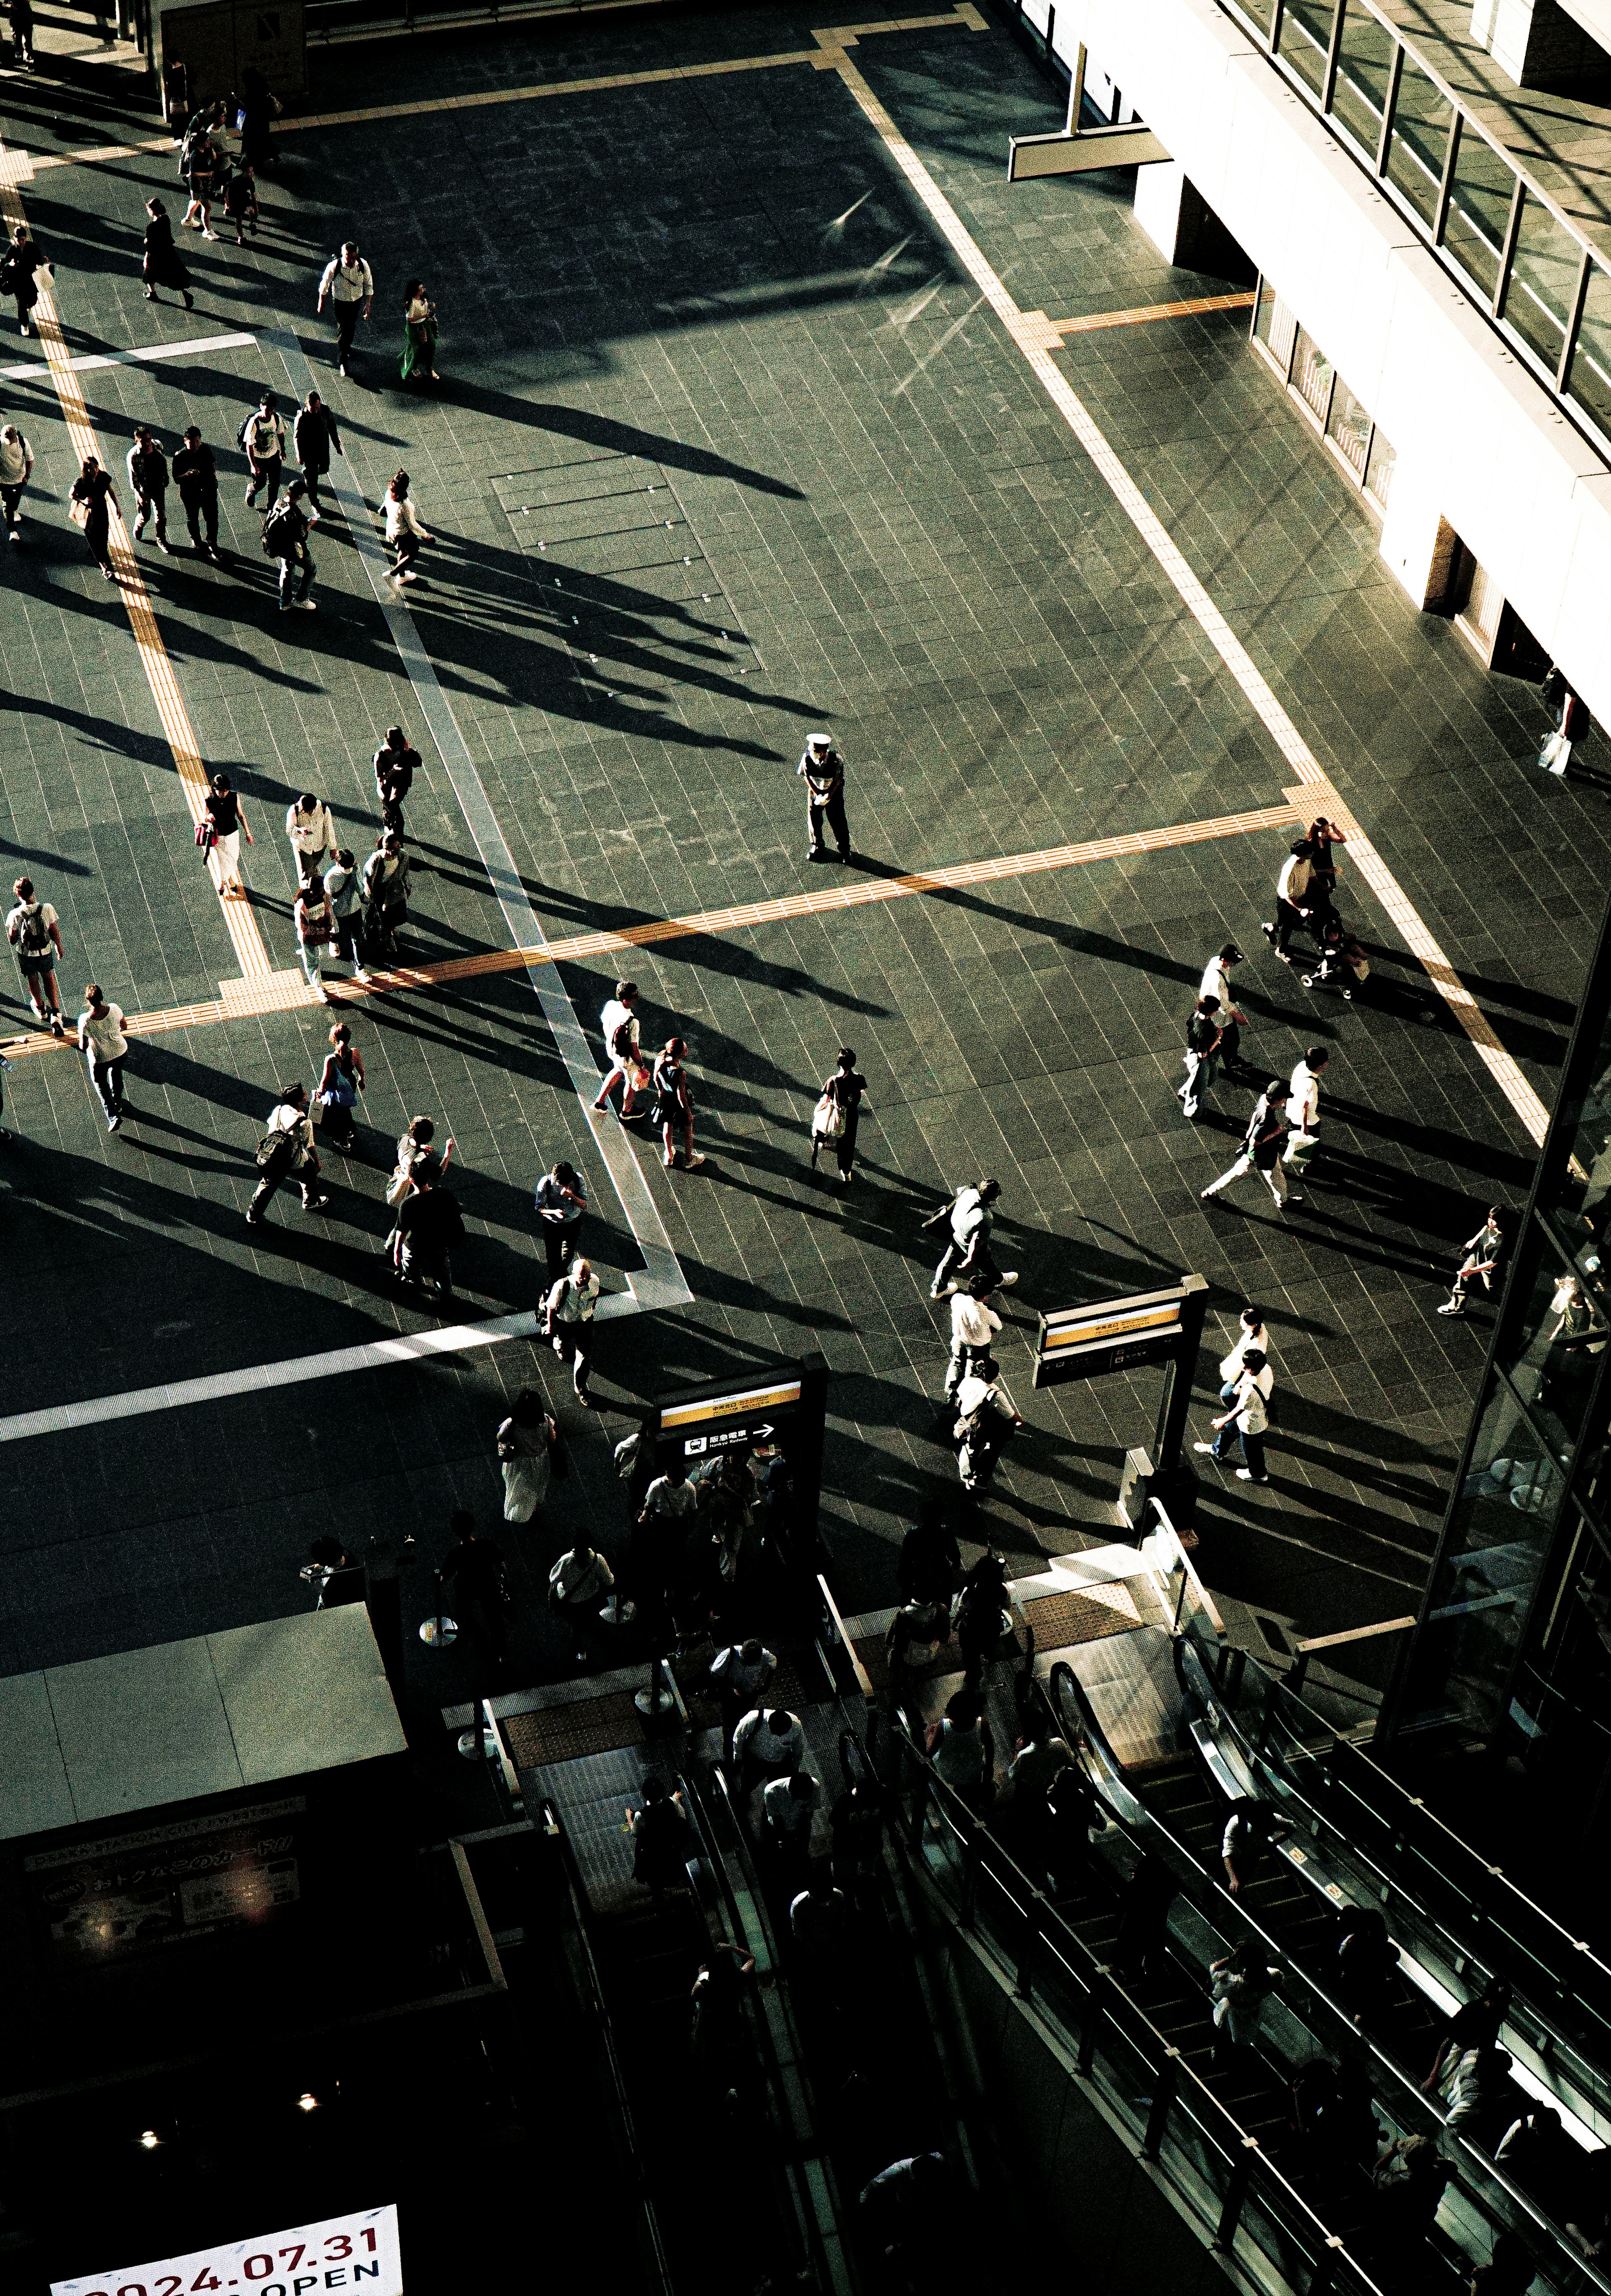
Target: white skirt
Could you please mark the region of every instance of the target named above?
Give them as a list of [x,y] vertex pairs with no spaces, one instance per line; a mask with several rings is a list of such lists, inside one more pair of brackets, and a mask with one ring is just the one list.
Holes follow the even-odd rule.
[[221,874],[226,878],[239,875],[240,861],[240,831],[217,835],[214,849],[218,860]]

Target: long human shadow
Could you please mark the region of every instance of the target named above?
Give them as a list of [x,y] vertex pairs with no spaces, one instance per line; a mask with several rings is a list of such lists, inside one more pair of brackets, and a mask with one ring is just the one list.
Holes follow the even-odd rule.
[[787,482],[686,442],[607,417],[553,402],[533,401],[454,377],[442,394],[452,404],[469,407],[523,431],[546,430],[616,455],[643,457],[692,474],[727,480],[766,495],[795,501],[806,499],[801,489]]
[[[1520,984],[1475,972],[1462,966],[1458,968],[1462,983],[1483,1002],[1509,1006],[1515,1010],[1569,1030],[1578,1009],[1572,1002]],[[1425,973],[1419,961],[1408,952],[1373,947],[1372,957],[1414,973]]]

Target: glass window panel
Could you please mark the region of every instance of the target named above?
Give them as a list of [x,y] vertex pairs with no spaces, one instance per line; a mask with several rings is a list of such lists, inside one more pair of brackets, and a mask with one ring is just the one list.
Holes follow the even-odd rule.
[[1598,264],[1591,265],[1585,305],[1567,380],[1567,393],[1606,431],[1611,434],[1611,273]]
[[1581,246],[1541,202],[1530,194],[1525,196],[1516,252],[1506,295],[1504,318],[1553,373],[1558,367],[1574,294],[1581,257]]
[[1334,370],[1312,340],[1301,327],[1297,332],[1295,349],[1291,373],[1292,384],[1322,422],[1327,419]]
[[1426,74],[1406,54],[1393,115],[1386,173],[1388,178],[1427,224],[1434,218],[1453,108]]
[[1606,1324],[1582,1279],[1562,1266],[1551,1252],[1541,1259],[1516,1330],[1497,1361],[1557,1456],[1564,1460],[1569,1454],[1582,1417],[1584,1406],[1608,1341]]
[[1253,24],[1268,43],[1270,33],[1274,12],[1275,0],[1235,0],[1235,4],[1243,16]]
[[1385,27],[1353,0],[1347,0],[1333,100],[1333,115],[1373,161],[1378,141],[1394,43]]
[[1286,0],[1281,22],[1278,53],[1311,91],[1319,94],[1323,86],[1334,11],[1333,0]]
[[1512,168],[1468,123],[1462,122],[1443,246],[1490,301],[1498,284],[1500,264],[1516,180]]
[[1254,325],[1254,339],[1264,344],[1284,375],[1289,373],[1296,325],[1295,316],[1266,282],[1261,285]]
[[1327,433],[1362,483],[1371,434],[1370,414],[1339,377],[1334,389]]
[[1389,500],[1393,474],[1396,461],[1395,451],[1378,427],[1373,433],[1365,479],[1366,490],[1385,509]]

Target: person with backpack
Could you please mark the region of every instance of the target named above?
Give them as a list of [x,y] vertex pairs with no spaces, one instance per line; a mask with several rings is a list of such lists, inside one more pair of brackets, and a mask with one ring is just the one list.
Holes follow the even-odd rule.
[[85,989],[86,1008],[77,1018],[78,1046],[86,1055],[90,1080],[104,1111],[109,1133],[117,1133],[124,1119],[123,1068],[128,1049],[123,1009],[107,1000],[98,984],[91,982]]
[[[309,594],[316,569],[308,544],[309,520],[301,504],[307,486],[300,478],[289,484],[284,499],[271,508],[263,525],[262,545],[265,554],[278,561],[278,611],[283,613],[293,606],[300,611],[316,611]],[[279,483],[276,472],[273,484]]]
[[407,922],[412,864],[396,831],[384,831],[363,866],[363,892],[366,912],[365,940],[366,957],[391,959],[398,955],[397,936]]
[[547,1292],[543,1311],[543,1333],[558,1357],[572,1367],[574,1394],[584,1406],[588,1403],[588,1389],[593,1365],[591,1329],[600,1289],[599,1281],[586,1259],[577,1260],[567,1274],[561,1275]]
[[37,304],[39,293],[37,275],[45,261],[25,221],[16,223],[10,241],[0,258],[0,296],[14,299],[21,336],[30,333],[29,315]]
[[610,1103],[612,1089],[619,1079],[623,1085],[620,1119],[630,1122],[639,1112],[634,1105],[637,1094],[650,1085],[650,1071],[639,1049],[639,1026],[635,1009],[640,996],[637,983],[624,980],[616,981],[613,996],[601,1007],[600,1021],[606,1054],[612,1064],[591,1106],[601,1112]]
[[16,950],[24,986],[36,1015],[58,1039],[64,1037],[60,993],[54,976],[54,964],[64,953],[57,913],[52,905],[37,899],[32,881],[25,875],[13,882],[16,905],[6,918],[6,939]]
[[368,320],[374,291],[373,275],[356,242],[343,242],[339,254],[327,264],[319,282],[316,309],[322,316],[327,299],[333,303],[336,324],[338,371],[344,377],[349,374],[354,333],[359,317]]
[[999,1366],[993,1358],[989,1357],[960,1381],[957,1394],[958,1416],[952,1432],[958,1446],[958,1475],[964,1488],[975,1493],[990,1487],[1001,1451],[1011,1434],[1024,1423],[999,1376]]
[[257,1152],[259,1182],[245,1216],[248,1226],[261,1226],[266,1206],[284,1182],[294,1176],[300,1185],[303,1210],[313,1213],[327,1209],[332,1199],[318,1187],[320,1167],[315,1147],[306,1086],[300,1081],[283,1089]]
[[990,1244],[995,1207],[1000,1193],[999,1181],[988,1177],[974,1185],[958,1186],[950,1203],[945,1204],[922,1223],[925,1231],[949,1226],[951,1236],[933,1279],[929,1297],[934,1300],[963,1288],[974,1273],[984,1273],[991,1278],[991,1289],[1017,1283],[1018,1271],[1001,1271],[994,1259]]
[[297,935],[298,953],[308,984],[326,1004],[332,1001],[320,972],[321,961],[335,937],[333,912],[321,874],[316,870],[300,888],[292,911]]
[[[203,443],[200,428],[193,423],[184,432],[184,444],[173,458],[172,473],[185,512],[193,548],[218,562],[218,477],[213,449]],[[204,543],[202,534],[203,522],[207,530]]]
[[365,1091],[366,1080],[363,1057],[352,1042],[350,1028],[346,1022],[337,1022],[329,1031],[330,1052],[326,1054],[316,1095],[316,1103],[324,1111],[324,1131],[336,1151],[346,1155],[356,1146],[357,1135],[353,1113],[359,1095]]
[[148,520],[153,521],[157,542],[164,554],[174,554],[167,535],[166,496],[169,472],[167,459],[149,426],[139,425],[126,459],[126,470],[136,508],[131,539],[136,542],[142,537]]
[[[652,1079],[654,1098],[653,1121],[662,1133],[664,1166],[673,1169],[680,1161],[684,1168],[696,1168],[706,1161],[704,1155],[695,1152],[693,1143],[693,1102],[690,1084],[683,1063],[686,1050],[686,1041],[676,1036],[666,1044],[655,1061]],[[680,1152],[675,1144],[679,1136],[683,1144]]]
[[278,414],[275,394],[271,390],[263,391],[257,409],[244,418],[238,432],[238,443],[246,454],[251,481],[243,499],[247,507],[255,507],[259,493],[266,488],[265,512],[272,512],[277,497],[283,472],[286,441],[284,422]]
[[293,421],[292,445],[308,493],[309,523],[317,522],[322,513],[318,492],[319,482],[330,476],[332,453],[344,455],[333,413],[324,405],[316,390],[310,390]]
[[1288,1185],[1280,1159],[1288,1128],[1284,1105],[1287,1087],[1280,1078],[1270,1079],[1256,1104],[1245,1133],[1240,1154],[1230,1167],[1200,1192],[1200,1201],[1209,1202],[1233,1181],[1255,1169],[1271,1194],[1278,1210],[1283,1210],[1287,1201],[1301,1202],[1303,1198]]
[[83,530],[89,556],[100,568],[105,580],[116,578],[111,554],[110,510],[119,506],[111,475],[102,468],[95,456],[86,456],[70,493],[70,514]]
[[969,1278],[966,1285],[954,1292],[951,1299],[951,1348],[943,1388],[942,1416],[951,1409],[963,1378],[990,1356],[991,1334],[1002,1329],[1001,1319],[988,1305],[992,1288],[989,1275],[981,1272]]
[[382,810],[382,829],[395,832],[401,838],[405,830],[404,808],[422,762],[419,752],[410,745],[402,727],[394,726],[387,730],[383,744],[375,751],[373,762],[375,786]]
[[561,1160],[539,1178],[533,1201],[544,1240],[547,1275],[551,1285],[566,1273],[574,1251],[576,1228],[588,1204],[580,1176],[568,1161]]
[[162,200],[154,196],[146,202],[147,223],[144,236],[142,271],[146,299],[158,302],[157,287],[165,286],[181,295],[185,309],[193,309],[194,302],[189,271],[175,244],[172,224]]
[[311,876],[323,872],[326,854],[334,855],[340,844],[332,809],[311,791],[305,791],[286,809],[285,831],[293,853],[300,884],[306,884]]
[[1199,1114],[1202,1092],[1212,1087],[1218,1078],[1216,1056],[1222,1034],[1219,1018],[1220,1000],[1216,995],[1200,995],[1187,1024],[1185,1044],[1185,1080],[1176,1092],[1188,1120],[1195,1121]]
[[465,1232],[458,1202],[443,1183],[442,1160],[431,1153],[416,1160],[411,1167],[412,1189],[398,1209],[392,1257],[393,1267],[404,1282],[433,1288],[443,1303],[452,1300],[451,1250],[464,1241]]
[[22,541],[20,503],[34,468],[34,455],[27,439],[13,422],[0,427],[0,505],[8,529],[10,540],[16,545]]
[[856,1070],[854,1049],[842,1046],[838,1053],[836,1071],[824,1084],[812,1118],[810,1166],[815,1170],[820,1146],[830,1140],[834,1147],[840,1185],[848,1185],[853,1175],[857,1132],[867,1080]]

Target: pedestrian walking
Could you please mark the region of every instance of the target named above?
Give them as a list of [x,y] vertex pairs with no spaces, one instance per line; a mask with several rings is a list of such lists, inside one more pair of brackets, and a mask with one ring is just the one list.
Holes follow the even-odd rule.
[[[395,1168],[386,1191],[385,1201],[395,1208],[407,1197],[413,1185],[412,1173],[415,1164],[425,1156],[434,1155],[434,1123],[427,1117],[420,1116],[411,1119],[407,1128],[397,1142]],[[450,1160],[455,1144],[450,1138],[440,1161],[445,1168]]]
[[149,521],[153,523],[157,543],[164,554],[174,554],[167,535],[166,504],[168,469],[167,459],[149,426],[138,425],[126,459],[126,471],[136,509],[131,538],[138,543]]
[[214,774],[204,805],[206,818],[211,828],[210,847],[217,857],[219,898],[246,894],[240,867],[240,841],[243,833],[249,845],[255,843],[238,798],[226,773]]
[[694,1107],[691,1086],[684,1062],[686,1049],[686,1041],[676,1036],[668,1041],[656,1059],[653,1072],[653,1120],[662,1137],[663,1162],[667,1168],[697,1168],[707,1161],[703,1154],[695,1152],[693,1144]]
[[558,1278],[547,1292],[543,1311],[543,1332],[557,1357],[571,1366],[575,1398],[585,1406],[589,1402],[588,1389],[593,1367],[593,1324],[600,1287],[599,1280],[585,1259],[576,1260],[568,1272]]
[[929,1296],[934,1300],[964,1286],[972,1275],[982,1273],[991,1277],[990,1289],[1016,1284],[1019,1271],[1002,1271],[995,1261],[991,1246],[995,1205],[1001,1193],[999,1181],[987,1177],[974,1185],[959,1186],[951,1202],[943,1206],[922,1224],[925,1231],[949,1226],[949,1240],[933,1277]]
[[286,810],[285,829],[294,858],[300,884],[306,884],[310,877],[324,871],[326,855],[334,855],[340,845],[332,808],[311,791],[304,791]]
[[1221,1040],[1220,1000],[1215,995],[1199,996],[1187,1023],[1185,1043],[1185,1079],[1176,1092],[1188,1119],[1195,1122],[1200,1111],[1201,1095],[1218,1081],[1217,1054]]
[[662,1905],[668,1890],[686,1890],[688,1886],[688,1866],[700,1856],[699,1845],[685,1811],[680,1792],[669,1792],[663,1779],[652,1774],[643,1779],[644,1807],[626,1808],[626,1826],[633,1842],[633,1881],[650,1890],[655,1906]]
[[222,185],[224,213],[235,230],[237,247],[245,246],[245,230],[249,225],[253,239],[257,234],[259,215],[255,171],[250,162],[242,158],[231,168],[225,154],[224,164],[226,170]]
[[508,1592],[504,1553],[495,1541],[477,1535],[470,1513],[460,1510],[452,1514],[448,1529],[456,1542],[442,1562],[439,1574],[442,1582],[453,1582],[455,1609],[459,1623],[469,1628],[482,1644],[495,1669],[501,1669],[506,1660]]
[[800,1718],[779,1704],[768,1707],[759,1704],[741,1718],[733,1734],[732,1751],[742,1798],[747,1801],[756,1784],[793,1775],[804,1767],[807,1755],[806,1737]]
[[11,0],[8,13],[15,68],[32,72],[37,68],[34,47],[34,19],[31,0]]
[[92,982],[85,989],[85,1008],[77,1018],[77,1035],[79,1049],[86,1054],[90,1081],[103,1106],[109,1133],[119,1131],[125,1116],[123,1070],[128,1048],[123,1009],[107,1000],[98,984]]
[[1234,942],[1227,942],[1206,964],[1199,986],[1198,999],[1212,996],[1218,1000],[1216,1017],[1221,1032],[1216,1057],[1226,1072],[1244,1070],[1247,1064],[1242,1060],[1240,1040],[1242,1028],[1248,1025],[1246,1014],[1237,1008],[1232,996],[1229,975],[1233,967],[1244,962],[1243,953]]
[[1254,1942],[1244,1939],[1232,1952],[1210,1964],[1215,2056],[1228,2048],[1253,2047],[1256,2042],[1266,2004],[1280,1971],[1262,1959]]
[[329,477],[333,454],[344,455],[337,424],[333,412],[325,406],[316,390],[310,390],[294,420],[292,433],[292,446],[307,490],[309,522],[317,522],[323,511],[318,490],[320,481]]
[[70,514],[84,533],[88,554],[108,580],[115,578],[111,552],[110,510],[119,504],[111,474],[102,468],[94,455],[83,459],[79,477],[73,482],[70,496]]
[[1557,775],[1565,775],[1575,743],[1586,739],[1590,728],[1590,716],[1587,706],[1558,668],[1552,664],[1541,690],[1554,728],[1541,748],[1538,766]]
[[552,1611],[565,1626],[575,1663],[589,1664],[593,1620],[599,1609],[601,1597],[607,1596],[615,1581],[612,1568],[584,1536],[553,1564],[549,1573],[549,1603]]
[[256,170],[273,164],[275,157],[271,132],[272,121],[282,111],[281,103],[270,89],[267,78],[257,65],[248,65],[242,74],[239,109],[240,149],[242,159]]
[[586,1189],[579,1175],[568,1161],[561,1160],[539,1178],[535,1190],[534,1202],[545,1248],[547,1277],[551,1285],[567,1272],[574,1252],[577,1226],[587,1209]]
[[1467,1292],[1479,1281],[1485,1292],[1492,1291],[1492,1280],[1505,1247],[1500,1208],[1492,1207],[1484,1224],[1465,1244],[1463,1259],[1454,1276],[1451,1298],[1437,1309],[1444,1316],[1459,1316],[1466,1313]]
[[360,317],[367,321],[373,306],[374,281],[370,266],[362,256],[356,242],[344,241],[339,254],[330,260],[320,278],[316,310],[322,316],[328,300],[333,306],[336,327],[337,366],[342,377],[349,373],[355,330]]
[[218,561],[218,478],[213,449],[203,443],[200,428],[193,423],[184,432],[184,444],[173,457],[172,472],[185,512],[187,527],[193,547]]
[[1287,1201],[1303,1201],[1302,1196],[1290,1188],[1279,1160],[1288,1130],[1283,1101],[1286,1088],[1279,1078],[1270,1079],[1254,1109],[1244,1138],[1242,1149],[1234,1164],[1200,1192],[1200,1201],[1210,1201],[1235,1180],[1256,1169],[1280,1210]]
[[1230,1348],[1218,1365],[1221,1382],[1220,1400],[1226,1405],[1232,1401],[1246,1353],[1255,1349],[1264,1353],[1268,1364],[1270,1345],[1262,1311],[1250,1303],[1241,1310],[1236,1336]]
[[1325,907],[1331,906],[1340,873],[1333,849],[1347,843],[1346,833],[1325,816],[1318,816],[1308,827],[1305,837],[1311,847],[1311,882]]
[[206,240],[217,242],[218,235],[211,227],[210,216],[219,164],[219,152],[213,143],[210,127],[204,125],[189,138],[182,159],[190,200],[182,220],[185,226],[201,229]]
[[808,859],[817,863],[828,858],[824,838],[824,824],[834,835],[838,860],[847,864],[852,857],[844,800],[844,766],[826,731],[810,734],[796,775],[807,782],[808,807]]
[[308,984],[326,1004],[333,1001],[322,980],[321,963],[335,938],[333,911],[321,874],[316,870],[299,889],[292,913],[297,935],[298,953]]
[[250,482],[243,499],[247,507],[255,507],[259,493],[266,490],[265,513],[273,511],[282,480],[286,443],[285,425],[277,410],[277,399],[273,390],[263,391],[257,408],[244,418],[236,437],[247,457]]
[[367,961],[395,959],[398,954],[398,935],[407,923],[412,864],[397,832],[383,831],[363,866],[363,895],[365,906],[364,944]]
[[552,1455],[558,1442],[558,1428],[540,1391],[530,1388],[521,1390],[497,1433],[497,1450],[505,1490],[504,1520],[523,1523],[530,1520],[547,1496],[552,1474]]
[[325,890],[330,900],[334,930],[333,955],[337,960],[350,964],[353,980],[366,984],[371,977],[363,962],[362,882],[351,849],[341,848],[324,872]]
[[307,543],[310,522],[302,506],[306,488],[300,478],[289,483],[284,498],[267,514],[261,543],[265,554],[278,561],[278,611],[283,613],[293,607],[309,612],[316,610],[308,594],[316,570]]
[[848,1185],[853,1176],[857,1132],[867,1080],[856,1070],[856,1054],[851,1047],[840,1047],[835,1072],[824,1083],[812,1119],[810,1167],[815,1170],[820,1146],[830,1142],[835,1152],[840,1185]]
[[172,223],[162,200],[154,196],[145,203],[148,220],[144,234],[142,275],[147,300],[159,301],[158,287],[165,287],[180,295],[187,310],[194,308],[189,271],[175,243]]
[[409,474],[400,468],[394,475],[384,501],[385,538],[394,555],[393,573],[388,578],[399,586],[415,582],[420,578],[411,570],[423,544],[435,538],[421,523],[409,494]]
[[12,298],[16,307],[21,334],[27,337],[30,332],[29,316],[40,299],[37,275],[42,267],[50,273],[26,222],[18,222],[13,227],[10,242],[0,257],[0,298]]
[[352,1041],[349,1025],[338,1021],[329,1030],[330,1051],[326,1054],[315,1098],[316,1105],[323,1111],[323,1128],[325,1138],[340,1153],[350,1153],[358,1143],[353,1111],[367,1084],[363,1057]]
[[1237,1480],[1265,1485],[1270,1480],[1266,1466],[1264,1439],[1268,1426],[1267,1406],[1274,1381],[1262,1349],[1250,1349],[1244,1354],[1232,1399],[1224,1414],[1210,1423],[1217,1431],[1214,1442],[1199,1441],[1193,1446],[1196,1452],[1212,1456],[1220,1464],[1229,1464],[1233,1441],[1240,1439],[1244,1464],[1236,1470]]
[[1310,889],[1312,873],[1313,848],[1306,838],[1294,842],[1278,875],[1276,889],[1276,915],[1274,921],[1262,922],[1261,928],[1280,961],[1290,964],[1289,943],[1294,931],[1309,922],[1311,914]]
[[1285,1163],[1294,1175],[1301,1177],[1311,1161],[1318,1142],[1318,1117],[1321,1075],[1329,1064],[1329,1055],[1324,1046],[1310,1046],[1292,1072],[1286,1113],[1292,1133],[1285,1152]]
[[394,1268],[404,1282],[433,1289],[440,1301],[449,1301],[453,1294],[451,1251],[464,1240],[465,1233],[458,1201],[443,1184],[444,1161],[431,1153],[415,1158],[410,1168],[411,1187],[398,1208],[391,1257]]
[[318,1185],[320,1168],[315,1147],[306,1086],[300,1081],[283,1089],[257,1151],[258,1184],[245,1217],[248,1226],[261,1226],[266,1207],[284,1182],[294,1177],[300,1185],[303,1209],[313,1213],[328,1208],[331,1199]]
[[0,510],[3,510],[11,542],[19,545],[22,542],[21,501],[34,468],[34,456],[29,441],[13,422],[0,427]]
[[1007,1441],[1024,1423],[999,1375],[999,1365],[988,1355],[959,1381],[956,1396],[957,1415],[952,1436],[957,1446],[959,1479],[964,1488],[974,1494],[988,1488]]
[[992,1287],[989,1275],[978,1272],[951,1295],[951,1347],[944,1382],[942,1412],[952,1408],[963,1377],[975,1371],[990,1357],[991,1335],[1002,1328],[1001,1319],[988,1305]]
[[762,1703],[777,1675],[778,1660],[758,1636],[724,1647],[717,1653],[709,1669],[720,1710],[720,1739],[724,1750],[729,1746],[740,1718]]
[[14,882],[15,905],[6,918],[6,938],[16,951],[25,989],[36,1014],[58,1039],[64,1037],[60,993],[54,976],[55,963],[64,953],[58,915],[53,905],[37,898],[32,880],[24,875]]
[[439,331],[435,307],[420,280],[411,280],[406,284],[404,303],[405,342],[399,363],[399,378],[405,384],[414,380],[435,383],[441,380],[434,365]]
[[382,746],[376,751],[373,761],[375,788],[381,805],[382,830],[394,831],[400,839],[405,830],[404,809],[415,774],[421,769],[420,753],[410,745],[401,726],[388,728]]
[[620,1119],[629,1122],[641,1113],[635,1105],[638,1093],[646,1091],[651,1082],[651,1072],[639,1047],[639,1025],[635,1010],[640,993],[637,983],[625,980],[616,981],[613,996],[601,1007],[600,1024],[610,1067],[593,1104],[595,1111],[603,1111],[610,1103],[614,1086],[619,1079],[623,1085]]

